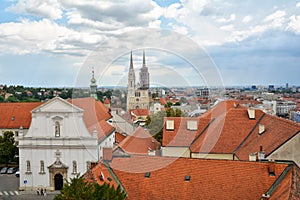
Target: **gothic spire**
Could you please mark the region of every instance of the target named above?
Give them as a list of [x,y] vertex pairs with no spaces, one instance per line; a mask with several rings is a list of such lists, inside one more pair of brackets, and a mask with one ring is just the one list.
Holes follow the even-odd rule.
[[131,50],[130,61],[130,68],[133,68],[133,61],[132,56],[132,52]]
[[145,56],[145,51],[143,49],[143,67],[146,67]]

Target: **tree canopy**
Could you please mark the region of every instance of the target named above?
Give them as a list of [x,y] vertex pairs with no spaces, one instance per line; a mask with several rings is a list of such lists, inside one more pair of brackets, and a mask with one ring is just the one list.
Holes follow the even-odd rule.
[[54,200],[87,200],[85,199],[94,200],[124,200],[126,197],[126,193],[119,188],[121,187],[115,188],[106,183],[105,182],[102,186],[96,183],[91,183],[87,182],[81,177],[78,176],[73,178],[72,177],[71,181],[64,185],[62,190],[60,194],[55,197]]
[[158,112],[155,114],[151,116],[147,116],[146,121],[146,128],[150,129],[149,130],[149,132],[158,142],[162,143],[163,128],[164,118],[165,117],[181,117],[185,115],[183,113],[180,109],[176,108],[175,110],[172,108],[168,108],[165,112],[163,111]]
[[13,132],[11,131],[5,131],[3,134],[3,136],[0,136],[0,163],[5,164],[9,164],[7,163],[15,161],[15,156],[17,155],[18,151],[18,149],[15,143],[14,136]]

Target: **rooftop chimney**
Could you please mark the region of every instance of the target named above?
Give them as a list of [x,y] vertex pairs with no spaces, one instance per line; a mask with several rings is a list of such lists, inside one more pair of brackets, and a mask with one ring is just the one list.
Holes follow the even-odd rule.
[[263,134],[265,131],[265,125],[261,124],[259,124],[259,135]]
[[275,164],[273,160],[270,160],[268,163],[268,170],[269,176],[275,176]]
[[255,119],[255,110],[251,108],[248,108],[247,111],[248,111],[248,115],[249,119]]
[[263,148],[261,144],[260,146],[260,151],[258,153],[258,160],[264,160],[265,158],[265,151],[264,153]]
[[249,161],[256,161],[256,153],[250,153],[249,156]]

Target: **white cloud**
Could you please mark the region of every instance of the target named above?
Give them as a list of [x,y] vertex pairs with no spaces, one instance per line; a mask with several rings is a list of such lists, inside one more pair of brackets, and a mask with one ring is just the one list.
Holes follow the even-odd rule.
[[248,22],[252,21],[253,17],[249,15],[248,15],[244,17],[243,20],[244,23],[248,23]]
[[82,54],[86,53],[84,49],[78,49],[78,46],[96,44],[103,39],[100,35],[95,35],[83,32],[78,32],[59,25],[47,19],[36,21],[23,20],[19,22],[4,23],[0,24],[0,41],[2,53],[13,53],[17,54],[38,53],[45,51],[54,53],[73,54]]
[[296,7],[300,7],[300,3],[299,1],[296,5]]
[[44,1],[36,0],[19,0],[16,4],[8,8],[7,7],[7,11],[11,11],[16,13],[20,13],[36,15],[40,17],[43,17],[53,19],[60,19],[62,16],[62,12],[59,1],[55,0],[42,0]]
[[221,18],[217,20],[217,22],[222,23],[226,23],[234,21],[236,19],[236,15],[235,14],[231,14],[229,18],[228,19],[224,18]]
[[286,29],[287,30],[289,30],[297,34],[300,34],[300,15],[296,16],[294,15],[290,17],[289,20],[290,20]]
[[233,31],[234,30],[234,26],[232,24],[230,25],[221,26],[220,29],[227,31]]
[[279,10],[275,12],[270,15],[269,15],[263,20],[266,22],[277,20],[282,18],[286,15],[285,11],[283,11]]

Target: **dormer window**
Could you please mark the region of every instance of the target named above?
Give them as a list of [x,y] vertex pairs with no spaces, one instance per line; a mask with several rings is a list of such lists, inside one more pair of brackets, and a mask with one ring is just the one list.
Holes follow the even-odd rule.
[[197,121],[195,120],[188,120],[187,123],[187,129],[193,131],[197,130],[198,126],[197,128]]
[[55,121],[55,137],[60,137],[60,122],[59,121]]
[[166,130],[171,131],[175,130],[174,129],[174,120],[167,120],[166,123]]

